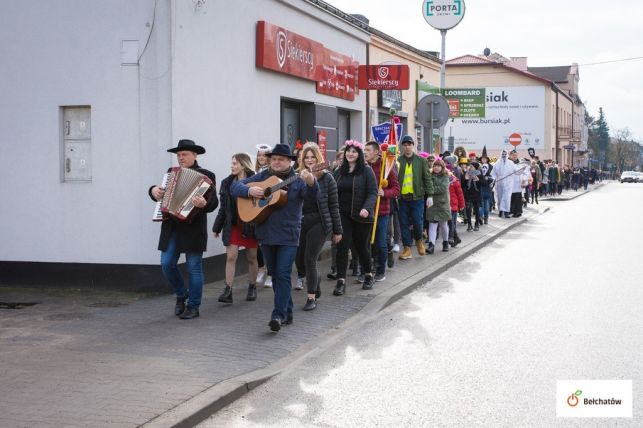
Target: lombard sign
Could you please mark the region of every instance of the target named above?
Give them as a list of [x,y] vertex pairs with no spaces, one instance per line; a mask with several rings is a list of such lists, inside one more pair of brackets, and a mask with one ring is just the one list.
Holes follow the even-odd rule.
[[439,30],[448,30],[457,26],[464,17],[465,9],[465,4],[464,0],[423,0],[422,13],[425,20],[432,27]]
[[408,65],[360,65],[358,72],[359,78],[358,85],[359,89],[376,90],[393,90],[391,89],[404,90],[409,89],[410,85],[410,71]]

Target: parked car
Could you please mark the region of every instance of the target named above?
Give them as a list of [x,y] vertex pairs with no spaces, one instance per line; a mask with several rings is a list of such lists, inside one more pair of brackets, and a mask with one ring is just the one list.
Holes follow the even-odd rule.
[[622,183],[634,183],[643,182],[643,173],[636,172],[632,171],[625,171],[621,174],[620,181]]

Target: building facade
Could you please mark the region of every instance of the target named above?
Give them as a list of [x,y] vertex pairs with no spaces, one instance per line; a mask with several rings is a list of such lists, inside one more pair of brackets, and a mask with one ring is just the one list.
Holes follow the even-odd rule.
[[412,135],[419,143],[418,147],[422,150],[429,150],[430,144],[430,132],[425,130],[416,120],[416,108],[425,88],[438,88],[440,80],[440,61],[435,54],[417,49],[370,27],[371,36],[368,51],[369,64],[375,65],[396,64],[408,65],[410,86],[409,90],[389,90],[369,91],[368,100],[368,118],[367,129],[374,125],[390,120],[390,109],[394,108],[402,123],[403,133]]
[[[208,150],[198,162],[215,173],[219,182],[228,175],[231,155],[246,151],[254,157],[257,144],[295,143],[299,140],[320,140],[330,153],[348,137],[362,139],[366,136],[366,92],[356,90],[351,66],[366,63],[369,38],[366,26],[316,0],[249,0],[241,2],[128,1],[116,0],[81,3],[65,0],[53,3],[41,1],[28,9],[18,2],[3,2],[0,9],[4,24],[0,31],[4,40],[13,40],[3,44],[2,112],[3,147],[11,147],[12,158],[0,196],[23,208],[19,215],[5,210],[1,215],[0,283],[11,285],[47,283],[74,286],[114,285],[128,289],[165,288],[158,266],[158,224],[151,221],[154,204],[147,195],[148,187],[159,183],[165,170],[176,162],[166,150],[182,138],[191,138]],[[210,238],[205,259],[207,280],[219,278],[224,249],[220,241]],[[304,74],[303,69],[314,69],[314,76]]]
[[541,160],[552,159],[560,164],[571,163],[571,151],[566,149],[572,140],[573,99],[554,82],[528,71],[526,57],[506,59],[496,53],[488,57],[469,55],[446,61],[446,88],[452,91],[450,105],[453,118],[447,124],[445,134],[454,136],[456,146],[463,146],[466,150],[480,152],[485,145],[490,156],[497,156],[502,149],[516,149],[525,157],[528,149],[532,147]]

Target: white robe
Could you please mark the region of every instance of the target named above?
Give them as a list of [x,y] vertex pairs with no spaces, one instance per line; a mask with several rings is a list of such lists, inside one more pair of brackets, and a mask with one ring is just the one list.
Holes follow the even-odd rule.
[[[495,182],[496,199],[499,211],[509,213],[510,211],[511,194],[513,191],[513,184],[514,178],[511,174],[515,172],[517,165],[508,159],[500,159],[495,163],[491,172],[491,175]],[[515,174],[518,176],[521,174]]]

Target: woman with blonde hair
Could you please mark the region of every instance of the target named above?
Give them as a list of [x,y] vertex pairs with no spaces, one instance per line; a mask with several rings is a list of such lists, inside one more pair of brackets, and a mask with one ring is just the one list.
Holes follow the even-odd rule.
[[254,235],[254,228],[251,224],[242,222],[237,213],[236,199],[231,196],[230,189],[233,182],[254,175],[253,165],[249,155],[245,153],[238,153],[232,156],[231,165],[231,174],[222,181],[220,189],[220,207],[212,229],[215,238],[222,236],[223,243],[226,248],[225,288],[217,301],[229,304],[233,303],[232,291],[239,248],[245,247],[248,265],[248,287],[246,301],[256,301],[257,253],[258,243]]
[[[254,172],[258,173],[268,168],[269,166],[269,158],[267,155],[271,150],[270,146],[266,144],[259,144],[255,146],[257,150]],[[257,284],[262,283],[262,281],[265,288],[272,288],[272,279],[270,273],[266,272],[265,264],[260,247],[257,250],[258,271],[257,278]]]
[[[307,311],[314,310],[317,306],[316,301],[321,295],[320,283],[321,277],[317,264],[323,245],[327,238],[332,233],[332,243],[338,243],[342,237],[342,226],[340,216],[336,182],[332,175],[325,171],[315,172],[319,188],[317,195],[304,200],[302,211],[302,218],[300,238],[295,261],[298,274],[296,289],[303,289],[304,281],[308,292],[306,304],[303,309]],[[323,162],[323,157],[317,143],[308,142],[303,146],[298,163],[298,170],[309,169],[318,164]]]

